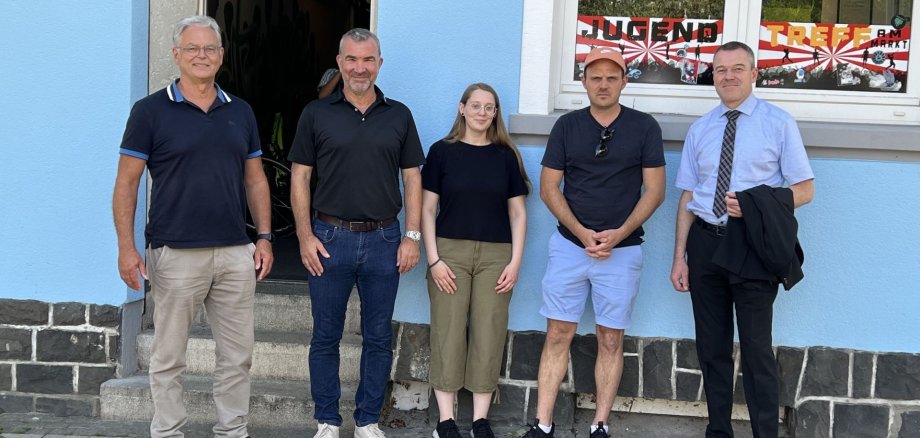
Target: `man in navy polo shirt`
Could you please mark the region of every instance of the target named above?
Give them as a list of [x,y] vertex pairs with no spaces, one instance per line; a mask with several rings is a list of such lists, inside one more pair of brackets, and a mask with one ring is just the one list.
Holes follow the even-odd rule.
[[[621,51],[608,47],[592,49],[586,59],[582,81],[590,102],[588,107],[561,116],[551,131],[542,163],[541,198],[559,222],[558,230],[550,237],[548,262],[543,281],[543,305],[540,311],[547,319],[547,331],[538,374],[537,423],[525,434],[526,438],[553,437],[553,409],[559,387],[568,370],[569,349],[589,293],[594,305],[598,349],[595,368],[596,410],[589,435],[593,438],[609,438],[606,423],[616,395],[623,368],[623,331],[630,326],[633,302],[638,292],[642,258],[642,225],[663,201],[665,189],[664,157],[660,126],[651,116],[621,105],[618,97],[627,84],[627,69]],[[564,179],[564,190],[559,189]]]
[[[194,16],[181,20],[174,30],[172,54],[181,76],[169,86],[137,102],[131,111],[123,138],[113,201],[113,209],[119,248],[119,272],[128,287],[138,290],[142,287],[138,274],[149,279],[154,303],[155,339],[149,369],[151,392],[155,410],[150,429],[152,438],[184,436],[180,430],[187,420],[179,378],[186,366],[186,344],[198,303],[204,303],[217,348],[214,394],[218,420],[213,430],[216,437],[242,438],[248,436],[246,417],[249,411],[250,373],[254,340],[254,294],[256,281],[266,277],[272,266],[269,189],[261,164],[261,148],[253,112],[247,103],[221,90],[214,81],[224,55],[218,24],[210,17]],[[149,220],[145,232],[146,263],[136,249],[133,230],[139,182],[146,166],[152,180]],[[247,237],[245,219],[247,202],[259,234],[255,245]]]
[[[377,425],[382,408],[392,360],[391,323],[400,274],[410,271],[419,261],[420,217],[422,188],[419,167],[425,160],[412,114],[404,104],[385,97],[374,84],[382,62],[379,39],[366,29],[352,29],[341,38],[337,59],[343,86],[331,95],[308,104],[302,112],[289,158],[293,162],[291,195],[302,261],[309,273],[309,290],[312,302],[313,328],[309,359],[312,397],[315,403],[314,417],[319,424],[316,438],[337,438],[342,421],[338,408],[341,391],[339,377],[339,345],[343,332],[347,303],[353,287],[357,286],[361,302],[362,350],[359,385],[355,397],[355,438],[384,437]],[[403,180],[406,211],[406,234],[402,234],[396,217],[401,208],[399,185],[400,172]],[[309,191],[310,177],[316,171],[317,184],[314,194]],[[315,217],[311,218],[311,207],[316,211]]]

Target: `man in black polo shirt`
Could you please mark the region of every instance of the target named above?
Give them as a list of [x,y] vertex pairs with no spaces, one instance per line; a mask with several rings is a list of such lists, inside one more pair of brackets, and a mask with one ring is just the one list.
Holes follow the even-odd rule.
[[[547,317],[547,331],[538,377],[537,423],[524,436],[530,438],[553,436],[553,408],[560,384],[567,373],[569,348],[590,292],[594,306],[598,349],[595,368],[596,410],[590,433],[590,438],[608,438],[606,423],[616,394],[623,368],[623,332],[631,323],[632,305],[638,291],[642,257],[642,225],[663,201],[665,189],[664,159],[660,127],[651,116],[619,104],[619,95],[627,83],[626,66],[620,51],[607,47],[593,49],[586,58],[582,82],[588,94],[590,106],[561,116],[551,131],[542,163],[541,197],[559,222],[558,231],[550,238],[548,263],[543,282],[543,303],[541,314]],[[559,189],[564,178],[564,191]]]
[[[134,104],[124,132],[113,200],[113,208],[119,248],[119,274],[131,289],[142,289],[138,273],[149,279],[154,303],[155,337],[149,372],[154,411],[150,432],[153,438],[183,436],[180,430],[187,417],[179,378],[186,366],[186,344],[198,303],[204,303],[217,347],[214,394],[218,420],[213,433],[218,437],[242,438],[248,436],[246,418],[249,408],[250,383],[249,372],[254,341],[254,294],[256,282],[268,275],[272,265],[269,189],[261,164],[261,148],[254,116],[248,103],[221,90],[213,80],[224,58],[219,27],[211,17],[195,16],[181,20],[174,30],[172,55],[180,71],[179,80]],[[146,263],[135,248],[133,227],[139,182],[146,166],[152,180],[149,220],[145,231]],[[247,202],[259,233],[256,245],[246,235],[245,217]]]
[[[337,60],[344,87],[331,95],[308,104],[302,113],[289,157],[292,162],[292,203],[296,220],[302,262],[309,271],[309,290],[312,302],[313,332],[309,356],[312,395],[318,427],[317,438],[337,438],[342,421],[338,408],[341,393],[339,377],[339,343],[342,336],[348,299],[355,284],[360,295],[363,345],[359,386],[356,393],[355,436],[361,438],[384,436],[377,425],[383,403],[392,360],[391,339],[391,321],[400,274],[412,269],[419,260],[421,181],[419,167],[425,160],[413,118],[405,105],[385,97],[374,83],[383,61],[377,36],[364,29],[352,29],[341,38]],[[399,173],[403,178],[407,233],[402,234],[396,217],[402,206],[399,190]],[[309,181],[314,170],[318,176],[315,194],[309,192]],[[311,224],[311,205],[317,212]]]

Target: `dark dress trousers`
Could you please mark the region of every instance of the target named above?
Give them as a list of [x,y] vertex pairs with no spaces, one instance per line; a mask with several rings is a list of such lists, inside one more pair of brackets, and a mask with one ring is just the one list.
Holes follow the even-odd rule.
[[772,328],[773,304],[781,281],[789,288],[802,277],[801,267],[802,253],[796,237],[797,226],[793,213],[792,193],[790,189],[759,186],[737,194],[744,218],[730,218],[725,233],[718,233],[696,220],[690,230],[687,247],[690,287],[696,330],[697,348],[704,384],[710,420],[706,437],[732,437],[731,412],[733,397],[733,358],[734,316],[737,317],[744,391],[755,438],[775,438],[778,434],[778,370],[772,347]]

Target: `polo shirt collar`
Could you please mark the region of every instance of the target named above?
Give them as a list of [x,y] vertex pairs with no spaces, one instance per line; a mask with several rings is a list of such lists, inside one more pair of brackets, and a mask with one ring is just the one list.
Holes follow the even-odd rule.
[[[759,100],[753,93],[735,109],[748,116],[751,116],[759,102]],[[720,106],[720,111],[718,115],[722,116],[731,109],[725,106],[723,102]]]
[[[390,105],[389,101],[380,89],[374,84],[374,89],[376,98],[375,101],[371,106],[371,107],[375,106],[380,103]],[[344,92],[340,86],[332,96],[330,103],[331,104],[343,102],[347,102],[344,95]]]
[[[182,94],[178,85],[180,79],[177,79],[170,84],[167,88],[167,93],[170,100],[174,102],[180,103],[185,101],[184,97]],[[232,101],[231,97],[219,87],[216,81],[214,85],[217,91],[218,99],[224,104],[228,103]]]

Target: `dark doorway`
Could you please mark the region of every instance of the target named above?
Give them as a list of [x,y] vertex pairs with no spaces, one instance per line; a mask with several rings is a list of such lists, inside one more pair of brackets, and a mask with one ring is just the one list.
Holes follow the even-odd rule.
[[301,263],[290,205],[290,164],[287,160],[288,149],[293,141],[300,113],[307,103],[317,98],[317,86],[325,71],[336,66],[335,59],[341,34],[354,27],[370,28],[370,0],[208,0],[207,13],[221,25],[225,56],[223,66],[217,77],[218,84],[227,91],[245,100],[252,106],[259,128],[263,153],[262,160],[272,191],[272,220],[277,239],[274,247],[275,265],[269,278],[306,281],[307,274]]

